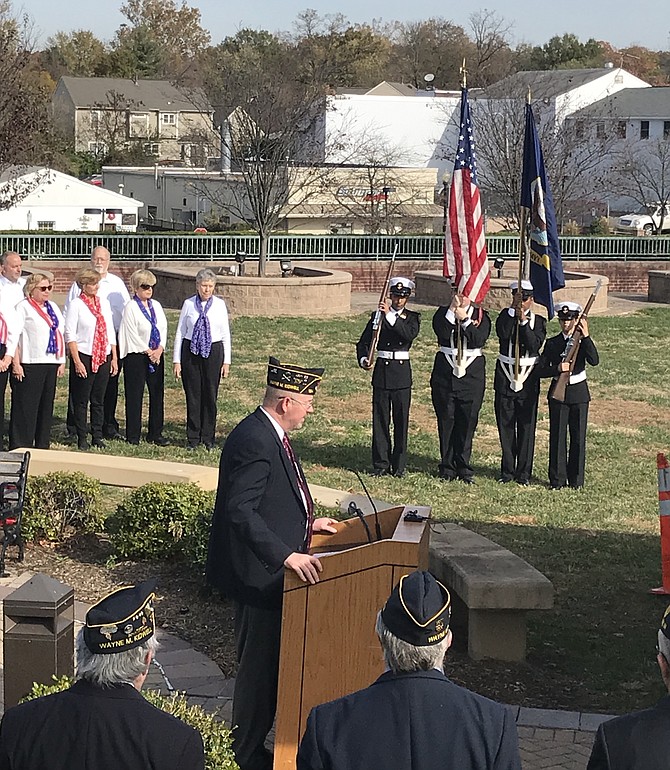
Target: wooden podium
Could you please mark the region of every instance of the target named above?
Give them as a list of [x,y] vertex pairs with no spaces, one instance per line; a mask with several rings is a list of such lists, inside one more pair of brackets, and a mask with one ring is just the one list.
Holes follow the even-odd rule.
[[404,515],[411,510],[428,517],[431,508],[424,506],[399,506],[379,512],[378,519],[382,540],[376,541],[375,514],[364,516],[374,542],[370,542],[360,518],[352,518],[337,524],[337,533],[314,535],[310,552],[319,555],[323,569],[317,585],[304,584],[292,571],[286,570],[284,584],[282,626],[274,764],[274,770],[295,770],[296,753],[311,708],[368,686],[382,673],[384,668],[381,650],[374,630],[376,617],[400,577],[418,568],[428,569],[429,519],[418,522],[404,521]]

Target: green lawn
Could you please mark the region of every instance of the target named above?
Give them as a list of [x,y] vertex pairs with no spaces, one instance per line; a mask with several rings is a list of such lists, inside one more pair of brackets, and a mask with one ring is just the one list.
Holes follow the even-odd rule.
[[[600,352],[601,366],[589,370],[592,400],[588,439],[586,487],[580,491],[549,492],[547,485],[548,418],[544,386],[538,425],[534,484],[528,488],[497,484],[499,449],[493,413],[493,387],[488,388],[473,451],[477,485],[445,484],[437,480],[438,444],[428,382],[436,345],[430,324],[434,308],[423,308],[423,329],[413,349],[414,384],[408,474],[404,479],[365,479],[372,494],[394,502],[431,504],[435,519],[463,523],[515,551],[547,575],[556,587],[556,609],[530,617],[529,661],[511,674],[545,682],[556,690],[556,705],[620,711],[648,704],[662,692],[654,661],[655,632],[667,600],[647,594],[648,588],[661,583],[655,453],[670,449],[670,422],[666,418],[670,400],[666,377],[665,349],[670,349],[670,308],[652,308],[630,316],[592,318],[590,329]],[[289,362],[327,368],[313,417],[293,439],[311,482],[360,492],[353,470],[366,472],[370,463],[370,375],[356,367],[354,344],[366,320],[363,315],[336,319],[237,318],[233,320],[233,366],[220,394],[219,433],[222,437],[258,403],[263,391],[267,357],[271,354]],[[187,453],[184,449],[184,401],[181,385],[167,377],[166,434],[176,445],[162,449],[144,444],[132,448],[116,442],[109,444],[108,452],[212,464],[218,463],[218,452]],[[489,383],[494,370],[494,341],[489,342],[487,354]],[[61,383],[57,410],[62,419],[65,406],[65,385]],[[557,321],[550,323],[549,335],[558,332]],[[171,331],[177,315],[170,313]]]

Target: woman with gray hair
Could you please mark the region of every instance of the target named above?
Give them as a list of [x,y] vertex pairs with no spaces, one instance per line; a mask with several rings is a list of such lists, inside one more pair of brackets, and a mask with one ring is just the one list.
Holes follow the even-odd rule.
[[143,395],[146,384],[149,396],[149,414],[147,440],[159,446],[166,446],[170,443],[162,435],[164,420],[164,353],[167,335],[167,319],[160,303],[152,297],[157,278],[149,270],[137,270],[130,276],[130,285],[134,295],[124,308],[118,336],[119,355],[123,362],[125,393],[126,439],[129,444],[136,445],[140,443]]
[[196,293],[183,302],[175,337],[173,358],[175,378],[182,380],[186,398],[187,416],[187,448],[194,449],[203,444],[208,451],[213,447],[215,439],[218,391],[220,380],[228,377],[231,358],[231,338],[227,307],[223,299],[214,295],[216,284],[216,276],[210,269],[201,269],[196,276]]

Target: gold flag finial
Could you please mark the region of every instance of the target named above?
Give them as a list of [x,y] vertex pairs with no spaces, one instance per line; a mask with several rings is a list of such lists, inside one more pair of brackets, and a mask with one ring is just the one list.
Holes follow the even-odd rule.
[[459,71],[461,82],[461,87],[466,90],[467,87],[467,76],[468,72],[466,68],[466,60],[467,59],[463,58],[461,67],[460,67]]
[[531,103],[531,90],[530,86],[528,86],[527,99],[527,104],[530,105]]

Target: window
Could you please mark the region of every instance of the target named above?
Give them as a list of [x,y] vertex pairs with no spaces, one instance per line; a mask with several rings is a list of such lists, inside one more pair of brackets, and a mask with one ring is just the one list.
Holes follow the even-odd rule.
[[626,137],[627,125],[626,121],[618,121],[617,128],[617,134],[618,138],[625,139]]
[[148,133],[148,113],[131,113],[129,119],[129,123],[130,137],[147,137]]
[[663,137],[665,140],[670,139],[670,121],[664,121],[663,132]]
[[144,143],[143,147],[145,155],[159,156],[159,143],[155,143],[151,142],[152,143]]
[[155,220],[157,217],[157,206],[149,205],[147,207],[147,215],[149,220]]
[[176,113],[161,113],[160,119],[162,124],[167,125],[176,125]]
[[37,229],[41,231],[53,231],[55,228],[55,221],[37,221]]
[[605,126],[604,122],[598,122],[596,125],[596,137],[599,139],[604,139],[606,135]]
[[90,141],[88,144],[88,152],[99,158],[104,156],[107,152],[107,148],[105,142],[101,142]]
[[649,139],[649,121],[644,121],[644,120],[640,122],[640,139]]
[[101,121],[101,114],[100,110],[91,110],[90,117],[91,126],[95,131],[99,128]]
[[585,125],[583,120],[577,120],[575,126],[575,132],[576,138],[581,139],[584,137],[585,129]]

